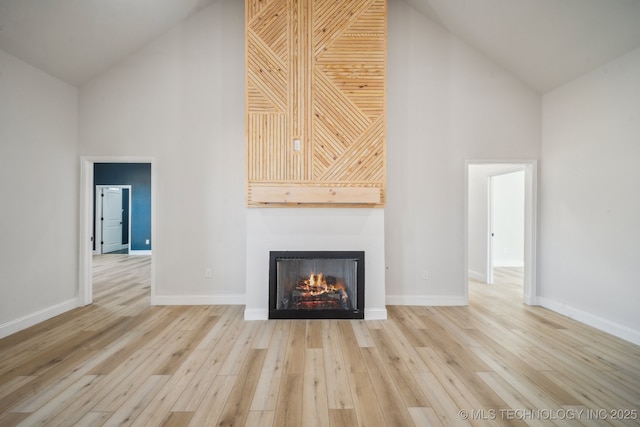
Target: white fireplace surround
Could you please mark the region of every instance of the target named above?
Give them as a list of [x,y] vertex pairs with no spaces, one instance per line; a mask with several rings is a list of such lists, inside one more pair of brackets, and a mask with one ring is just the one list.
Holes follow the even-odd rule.
[[361,250],[365,252],[365,320],[386,319],[385,296],[384,215],[384,208],[252,208],[247,210],[247,229],[246,300],[245,320],[263,320],[268,318],[269,268],[269,251],[334,251]]

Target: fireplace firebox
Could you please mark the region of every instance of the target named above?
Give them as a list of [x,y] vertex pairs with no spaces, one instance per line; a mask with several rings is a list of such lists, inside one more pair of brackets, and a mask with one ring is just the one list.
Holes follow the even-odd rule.
[[269,269],[269,319],[364,319],[364,251],[271,251]]

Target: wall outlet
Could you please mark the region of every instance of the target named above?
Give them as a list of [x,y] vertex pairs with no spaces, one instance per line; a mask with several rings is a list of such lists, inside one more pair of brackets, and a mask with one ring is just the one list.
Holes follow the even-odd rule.
[[206,268],[205,271],[205,278],[212,278],[212,269],[210,268]]
[[429,278],[429,272],[425,270],[424,270],[422,274],[423,281],[424,280],[428,280]]
[[149,245],[150,244],[150,240],[148,239],[146,239],[145,242],[146,245]]
[[301,140],[299,139],[294,139],[294,151],[300,151],[301,149]]

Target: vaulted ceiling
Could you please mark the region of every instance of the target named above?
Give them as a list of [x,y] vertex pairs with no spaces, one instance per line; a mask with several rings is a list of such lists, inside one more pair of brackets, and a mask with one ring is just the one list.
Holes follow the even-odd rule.
[[[405,1],[464,41],[478,49],[540,93],[544,93],[640,46],[640,0],[388,0]],[[0,0],[0,48],[34,66],[73,85],[79,86],[168,30],[192,14],[218,0]]]

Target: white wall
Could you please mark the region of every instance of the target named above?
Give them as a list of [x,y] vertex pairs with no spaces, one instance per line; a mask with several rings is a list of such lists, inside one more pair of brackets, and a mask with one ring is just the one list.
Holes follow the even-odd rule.
[[0,213],[0,338],[76,306],[78,279],[77,259],[78,241],[78,163],[77,158],[78,130],[78,93],[76,89],[36,69],[0,49],[0,180],[3,184],[3,199]]
[[[244,20],[243,1],[219,0],[211,6],[81,89],[81,153],[94,156],[154,156],[157,160],[156,234],[154,245],[157,295],[162,297],[227,295],[238,301],[245,290],[246,226],[244,149]],[[436,25],[401,0],[389,1],[388,148],[388,202],[385,211],[387,270],[387,293],[401,297],[390,301],[400,303],[405,295],[412,303],[427,302],[461,303],[464,299],[464,183],[466,158],[538,158],[540,135],[540,97],[510,75]],[[431,280],[422,282],[422,269],[430,270]],[[214,278],[205,280],[204,269],[211,266]]]
[[[464,264],[465,254],[465,159],[538,159],[540,154],[541,126],[541,97],[522,83],[401,0],[389,0],[388,30],[387,179],[388,200],[385,212],[385,234],[387,266],[387,301],[395,303],[461,304],[465,302]],[[429,271],[429,280],[422,280],[423,269]]]
[[543,136],[541,174],[542,195],[539,293],[543,304],[636,342],[640,343],[640,212],[640,48],[570,83],[545,95],[543,99]]
[[[156,274],[156,302],[175,303],[213,303],[242,302],[245,284],[246,227],[245,221],[244,115],[244,6],[242,1],[219,0],[128,59],[81,88],[81,154],[91,156],[146,156],[155,158],[156,196],[154,251]],[[212,268],[212,278],[205,278],[206,268]]]

